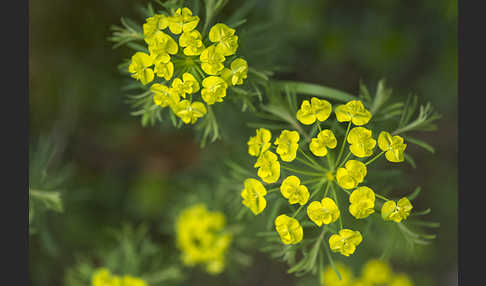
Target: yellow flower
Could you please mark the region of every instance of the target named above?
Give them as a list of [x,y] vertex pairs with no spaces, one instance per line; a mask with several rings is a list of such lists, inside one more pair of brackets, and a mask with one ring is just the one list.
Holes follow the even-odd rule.
[[142,279],[135,277],[134,277],[127,275],[122,276],[121,285],[126,286],[148,286],[148,284]]
[[113,277],[110,272],[107,268],[98,268],[93,274],[91,279],[92,283],[93,286],[111,286],[112,284]]
[[321,284],[324,286],[352,286],[351,282],[353,281],[353,274],[350,268],[349,268],[344,264],[340,262],[336,262],[335,265],[340,274],[341,278],[340,280],[332,266],[327,266],[323,271]]
[[359,161],[355,160],[348,160],[343,168],[338,168],[336,175],[337,183],[344,189],[352,189],[356,187],[359,183],[363,182],[364,179],[367,173],[367,169],[365,164]]
[[386,283],[391,279],[392,271],[387,263],[381,260],[377,259],[372,259],[367,261],[362,270],[362,276],[364,281],[373,285],[378,284],[384,284]]
[[192,103],[187,100],[182,100],[175,105],[174,110],[175,114],[179,117],[180,117],[183,122],[187,124],[189,123],[194,124],[197,120],[197,119],[202,117],[206,114],[207,110],[204,104],[200,102],[196,101],[192,102]]
[[211,45],[203,50],[200,55],[201,67],[203,71],[210,75],[217,75],[224,67],[223,63],[225,59],[224,55],[216,50],[216,46],[215,45]]
[[268,149],[271,145],[270,141],[271,139],[271,132],[268,130],[264,128],[260,128],[256,130],[256,136],[251,136],[248,142],[247,143],[249,147],[248,146],[248,151],[249,155],[258,157],[262,153]]
[[209,34],[209,40],[214,43],[217,43],[216,48],[219,52],[225,56],[229,56],[234,54],[238,47],[238,36],[234,35],[235,34],[235,30],[222,23],[217,23],[210,29]]
[[189,32],[195,29],[198,24],[200,20],[198,16],[193,16],[192,11],[188,8],[184,7],[182,10],[178,8],[173,16],[168,17],[168,22],[169,20],[168,26],[170,30],[173,34],[179,34],[183,32]]
[[168,27],[168,19],[166,15],[158,14],[155,15],[146,19],[146,23],[143,24],[144,39],[148,44],[151,40],[151,37],[159,31],[160,31]]
[[329,242],[330,248],[333,252],[340,252],[343,256],[348,256],[354,253],[356,249],[356,246],[360,244],[362,240],[362,236],[359,231],[355,231],[348,229],[341,229],[338,234],[334,234],[329,238]]
[[297,177],[292,175],[287,177],[282,183],[280,187],[280,191],[284,198],[288,199],[290,204],[298,203],[301,205],[305,205],[309,198],[309,192],[306,186],[300,184],[300,179]]
[[172,55],[177,54],[178,50],[178,46],[176,41],[171,37],[167,34],[159,31],[152,36],[148,44],[148,49],[151,55],[159,62],[166,63],[170,61],[170,54]]
[[221,77],[229,84],[227,85],[239,85],[243,84],[243,80],[247,78],[248,66],[247,61],[241,58],[237,58],[231,63],[230,68],[232,69],[224,68],[221,73]]
[[372,116],[368,109],[367,111],[361,101],[357,100],[353,100],[346,103],[347,104],[337,106],[335,110],[336,117],[339,122],[346,122],[351,121],[355,125],[359,126],[368,123]]
[[209,212],[204,204],[197,204],[183,210],[176,219],[176,232],[177,246],[182,252],[182,260],[185,265],[192,266],[199,264],[203,264],[208,272],[212,274],[217,274],[224,270],[225,258],[225,254],[232,240],[232,235],[225,231],[226,220],[224,214],[220,212]]
[[349,207],[350,212],[355,218],[360,219],[368,217],[370,214],[374,213],[374,209],[375,195],[372,189],[366,186],[362,186],[354,190],[350,195],[349,200],[351,204]]
[[316,138],[312,138],[312,140],[309,146],[310,151],[316,156],[321,157],[325,156],[328,152],[327,148],[328,148],[332,149],[336,147],[337,143],[336,137],[335,136],[331,130],[327,129],[324,129],[326,130],[323,130],[318,134]]
[[414,286],[414,284],[410,278],[405,274],[401,274],[394,275],[388,285],[389,286]]
[[372,155],[374,147],[376,146],[376,140],[372,138],[372,131],[363,127],[355,127],[350,130],[346,141],[350,144],[349,148],[353,155],[360,158],[365,157]]
[[264,151],[259,157],[254,165],[255,168],[259,168],[257,174],[264,182],[269,183],[274,183],[279,179],[280,175],[280,164],[276,155],[270,151]]
[[224,97],[226,96],[227,87],[228,87],[227,83],[220,77],[216,76],[210,76],[205,78],[202,82],[203,89],[201,91],[201,95],[203,100],[209,105],[211,105],[217,102],[222,102]]
[[172,83],[172,89],[171,91],[179,96],[185,98],[187,93],[188,94],[192,94],[197,92],[200,88],[199,84],[195,77],[190,73],[185,72],[182,76],[182,80],[179,78],[175,78]]
[[183,53],[188,56],[191,56],[200,55],[201,53],[205,48],[205,47],[202,41],[202,37],[199,31],[195,30],[191,30],[193,31],[182,33],[179,39],[179,45],[184,48]]
[[397,135],[392,137],[391,134],[385,131],[381,131],[379,135],[378,140],[378,145],[381,150],[385,152],[385,156],[389,162],[400,162],[404,161],[403,153],[406,148],[407,144],[402,143],[404,142],[403,138]]
[[174,72],[174,64],[170,61],[169,61],[165,63],[158,58],[157,57],[154,61],[154,71],[157,75],[157,76],[161,78],[165,78],[168,82],[172,77]]
[[303,229],[297,220],[286,215],[283,214],[278,216],[275,220],[275,225],[276,229],[280,236],[281,240],[285,244],[295,244],[301,241],[303,237]]
[[281,159],[286,162],[292,162],[296,157],[297,150],[299,146],[298,142],[300,138],[299,133],[296,131],[283,130],[278,138],[274,142],[277,146],[276,151],[280,156]]
[[142,52],[136,52],[131,59],[131,63],[128,68],[130,73],[131,73],[131,77],[141,81],[145,85],[150,82],[154,79],[154,71],[149,67],[153,65],[153,58],[147,54]]
[[296,116],[299,121],[303,124],[308,125],[313,124],[317,120],[322,122],[326,120],[330,116],[332,109],[332,105],[328,101],[319,99],[312,96],[310,103],[308,100],[304,100],[301,105],[301,108],[297,112]]
[[307,209],[307,213],[309,218],[320,227],[323,224],[329,224],[336,221],[340,217],[340,213],[339,209],[336,204],[332,199],[326,197],[321,200],[321,202],[318,201],[314,201],[310,203]]
[[153,94],[153,99],[155,104],[162,107],[170,106],[172,107],[176,105],[179,101],[179,97],[172,94],[170,92],[169,88],[162,84],[156,83],[152,85],[150,89]]
[[265,209],[266,205],[266,201],[264,197],[267,193],[266,189],[261,182],[255,179],[249,178],[244,181],[244,188],[241,193],[241,197],[243,198],[242,204],[249,208],[256,216]]
[[394,201],[388,201],[383,204],[381,211],[382,218],[385,220],[390,220],[394,221],[398,223],[405,219],[409,216],[411,211],[413,207],[410,201],[406,197],[402,197],[396,204]]

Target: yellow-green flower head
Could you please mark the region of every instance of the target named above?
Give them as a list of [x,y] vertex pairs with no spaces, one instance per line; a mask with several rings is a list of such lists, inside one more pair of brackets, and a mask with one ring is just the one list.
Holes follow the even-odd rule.
[[309,125],[313,124],[317,120],[321,122],[327,120],[331,113],[332,109],[332,105],[326,100],[321,100],[312,96],[310,103],[307,99],[303,101],[300,108],[297,112],[296,117],[302,124]]
[[413,207],[410,201],[406,197],[402,197],[396,204],[394,201],[388,201],[383,204],[381,211],[382,218],[385,220],[389,220],[394,221],[398,223],[405,219],[409,216],[411,211]]
[[327,148],[333,149],[335,148],[337,144],[337,140],[335,136],[331,130],[327,129],[320,131],[316,138],[312,138],[311,143],[310,141],[309,148],[310,150],[315,156],[322,157],[326,156],[328,152]]
[[275,182],[279,179],[280,175],[280,165],[277,155],[267,150],[258,157],[257,161],[254,165],[255,168],[259,168],[257,174],[263,181],[270,184]]
[[121,280],[121,286],[148,286],[148,284],[142,279],[135,277],[130,276],[128,275],[124,275]]
[[181,119],[184,123],[189,124],[189,123],[194,124],[197,120],[199,118],[203,117],[207,112],[207,110],[204,104],[200,102],[196,101],[192,102],[192,103],[187,100],[182,100],[175,105],[174,109],[173,109],[176,115],[181,118]]
[[329,238],[329,242],[330,248],[333,252],[340,252],[343,256],[348,256],[354,253],[356,249],[357,245],[361,243],[362,239],[362,235],[359,231],[355,231],[348,229],[341,229],[338,234],[334,234]]
[[392,137],[391,134],[385,131],[381,131],[379,135],[378,140],[378,145],[381,150],[385,152],[385,156],[389,162],[400,162],[404,161],[403,153],[406,148],[407,144],[402,143],[404,142],[403,138],[397,135]]
[[344,189],[352,189],[356,187],[359,183],[363,182],[364,179],[367,173],[367,169],[365,164],[359,161],[355,160],[350,160],[346,162],[345,167],[338,168],[336,175],[337,183]]
[[141,52],[136,52],[131,59],[131,63],[128,69],[131,74],[131,77],[141,81],[145,85],[150,82],[154,79],[154,71],[149,67],[153,65],[153,58],[149,55],[145,53]]
[[366,282],[373,285],[378,284],[383,284],[387,283],[390,279],[392,275],[392,271],[388,264],[384,261],[377,259],[372,259],[367,261],[362,270],[362,279]]
[[271,132],[268,130],[264,128],[258,128],[260,129],[256,129],[256,136],[252,136],[250,137],[248,143],[247,141],[248,147],[248,151],[249,155],[257,157],[261,154],[267,150],[268,150],[271,145],[270,141],[271,139]]
[[224,67],[223,63],[225,59],[224,55],[216,50],[216,46],[215,45],[211,45],[203,50],[200,55],[201,67],[203,71],[210,75],[216,75],[221,71],[222,71]]
[[168,17],[168,26],[170,31],[174,34],[179,34],[183,32],[190,32],[196,28],[200,20],[198,16],[192,16],[192,12],[189,8],[185,7],[181,10],[182,9],[178,8],[173,16]]
[[91,278],[91,282],[93,286],[110,286],[112,285],[113,277],[108,269],[103,267],[96,270],[93,274]]
[[235,34],[235,30],[222,23],[217,23],[210,29],[209,34],[209,40],[214,43],[216,43],[216,48],[219,52],[225,56],[233,55],[236,51],[238,47],[238,36],[234,35]]
[[247,78],[248,65],[246,60],[245,60],[241,58],[237,58],[231,63],[230,68],[232,69],[224,68],[221,73],[221,77],[229,84],[227,85],[239,85],[243,84],[243,80]]
[[307,209],[307,214],[310,219],[320,227],[323,224],[329,224],[334,222],[338,219],[340,215],[340,211],[335,202],[331,199],[326,197],[321,200],[321,202],[317,201],[314,201],[310,203]]
[[281,240],[284,244],[295,244],[300,242],[303,238],[303,229],[297,220],[284,214],[278,216],[275,220],[275,225],[276,229],[280,236]]
[[154,60],[154,71],[157,75],[158,77],[163,78],[168,81],[172,78],[174,71],[174,65],[171,61],[165,62],[165,63],[157,58],[157,59]]
[[410,278],[405,274],[401,274],[403,273],[395,275],[394,275],[388,285],[389,286],[414,286],[414,284]]
[[176,105],[179,101],[179,97],[175,96],[171,93],[169,88],[163,84],[155,83],[150,88],[150,89],[153,94],[153,99],[155,104],[162,107],[171,106],[171,107]]
[[276,151],[280,156],[281,159],[286,162],[292,162],[296,157],[297,150],[299,146],[298,143],[300,136],[298,132],[296,131],[283,130],[280,135],[275,141],[274,144],[277,145]]
[[372,116],[370,112],[365,108],[361,101],[357,100],[353,100],[346,103],[347,104],[337,106],[335,110],[336,117],[339,122],[346,122],[351,121],[355,125],[360,126],[368,123]]
[[243,198],[242,204],[249,208],[256,216],[265,209],[266,205],[266,201],[264,197],[267,193],[266,189],[261,182],[255,179],[249,178],[244,181],[244,188],[241,193],[241,197]]
[[167,63],[171,59],[169,54],[173,55],[178,53],[178,46],[176,41],[171,37],[167,34],[159,31],[152,36],[148,44],[148,49],[151,55],[159,62]]
[[341,280],[331,266],[327,266],[323,271],[321,284],[324,286],[351,286],[354,278],[351,269],[344,264],[340,262],[335,262],[335,266],[339,272],[341,277]]
[[172,89],[171,91],[179,96],[185,98],[187,93],[188,94],[192,94],[197,92],[200,88],[199,84],[195,77],[190,73],[185,72],[182,76],[182,80],[179,78],[175,78],[172,83]]
[[216,76],[210,76],[203,79],[202,84],[203,88],[201,92],[202,99],[209,105],[211,105],[217,102],[222,102],[224,97],[226,96],[227,87],[228,87],[227,83],[220,77]]
[[292,175],[287,177],[282,183],[280,187],[280,191],[284,198],[288,199],[289,203],[292,204],[298,203],[301,205],[305,205],[310,197],[309,192],[306,186],[300,184],[300,179],[297,177]]
[[232,238],[231,234],[224,231],[226,222],[224,214],[220,212],[209,212],[204,204],[196,204],[182,211],[179,215],[176,221],[176,232],[177,246],[182,252],[182,260],[185,265],[192,266],[199,264],[203,264],[208,272],[214,274],[220,273],[224,268],[225,254],[231,242]]
[[168,26],[168,19],[166,15],[158,14],[155,15],[146,19],[146,23],[143,24],[144,39],[148,44],[151,40],[151,37],[157,32],[166,29]]
[[188,56],[191,56],[200,55],[201,53],[205,48],[205,47],[202,41],[202,37],[199,31],[195,30],[191,30],[193,31],[182,33],[179,39],[179,43],[180,47],[184,47],[183,53]]
[[373,152],[373,150],[376,145],[376,140],[372,138],[372,131],[363,127],[353,127],[350,131],[348,135],[347,140],[350,145],[349,148],[353,155],[361,158],[370,156]]
[[374,209],[375,195],[372,189],[366,186],[362,186],[354,190],[351,194],[349,198],[350,203],[349,210],[352,215],[356,218],[361,219],[368,217],[370,214],[374,213]]

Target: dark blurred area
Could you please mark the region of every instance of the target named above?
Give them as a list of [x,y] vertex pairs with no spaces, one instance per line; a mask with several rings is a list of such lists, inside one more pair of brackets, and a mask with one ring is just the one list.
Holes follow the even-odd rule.
[[[30,236],[30,270],[32,285],[61,285],[64,268],[74,264],[74,253],[86,252],[108,239],[102,230],[108,226],[117,227],[121,221],[139,222],[163,220],[164,206],[167,202],[167,186],[175,175],[195,167],[202,159],[201,150],[190,129],[177,130],[168,122],[145,128],[141,126],[139,118],[131,116],[121,87],[128,79],[118,73],[117,65],[132,53],[124,47],[113,50],[107,39],[111,34],[109,26],[120,23],[121,16],[143,22],[136,8],[147,1],[93,1],[31,0],[30,5],[30,37],[29,78],[30,140],[53,133],[63,147],[62,158],[73,166],[74,173],[63,196],[66,211],[61,214],[50,214],[47,234]],[[417,137],[423,139],[436,148],[435,155],[410,145],[408,150],[415,158],[417,169],[408,168],[410,190],[420,185],[424,191],[416,201],[417,209],[433,208],[429,220],[441,222],[435,241],[420,258],[422,262],[415,267],[409,264],[402,269],[413,276],[417,285],[457,285],[457,90],[458,72],[457,1],[380,0],[360,1],[281,0],[277,1],[262,1],[258,14],[252,19],[251,12],[248,21],[266,21],[265,17],[281,23],[280,33],[286,33],[285,55],[278,64],[283,67],[277,78],[321,84],[357,94],[361,79],[373,92],[379,79],[385,78],[396,96],[405,98],[409,93],[417,94],[423,103],[430,101],[443,116],[438,122],[438,131],[417,133]],[[262,264],[273,263],[265,273],[257,271],[264,283],[283,281],[284,265],[263,257]],[[223,13],[237,8],[243,1],[230,1]]]

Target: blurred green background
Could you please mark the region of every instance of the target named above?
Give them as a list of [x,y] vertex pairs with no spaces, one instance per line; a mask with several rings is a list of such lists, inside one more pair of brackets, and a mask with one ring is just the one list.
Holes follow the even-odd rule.
[[[72,174],[63,191],[64,214],[48,213],[45,227],[48,231],[30,237],[30,270],[32,285],[61,285],[66,268],[75,263],[74,253],[86,252],[107,242],[108,238],[103,230],[107,227],[118,227],[122,221],[165,223],[164,209],[174,195],[169,192],[177,174],[203,167],[204,156],[190,129],[178,130],[165,123],[143,129],[138,118],[132,117],[121,87],[128,79],[118,73],[117,65],[132,54],[127,48],[112,49],[107,39],[111,34],[109,26],[120,23],[120,17],[128,17],[142,23],[137,7],[147,1],[88,1],[30,0],[30,55],[29,59],[30,89],[30,138],[33,143],[41,136],[52,135],[59,149],[57,156],[72,167]],[[362,79],[373,92],[378,80],[384,77],[396,95],[405,97],[409,92],[419,95],[422,102],[430,101],[444,117],[438,122],[438,131],[418,135],[436,148],[435,155],[410,146],[408,150],[414,155],[418,169],[406,169],[412,179],[411,188],[420,185],[424,191],[416,202],[417,209],[433,208],[428,219],[442,223],[435,243],[428,247],[419,264],[407,263],[393,267],[413,275],[417,285],[457,285],[457,65],[457,1],[379,0],[362,1],[280,0],[276,1],[261,1],[248,18],[248,22],[272,20],[280,25],[278,30],[285,42],[275,63],[283,68],[274,78],[305,81],[325,85],[356,94]],[[254,285],[292,285],[293,277],[285,274],[285,265],[258,253],[260,264],[269,267],[264,272],[256,265],[242,271],[256,276]],[[230,1],[223,14],[239,7],[245,1]],[[168,238],[158,237],[157,242],[167,243]]]

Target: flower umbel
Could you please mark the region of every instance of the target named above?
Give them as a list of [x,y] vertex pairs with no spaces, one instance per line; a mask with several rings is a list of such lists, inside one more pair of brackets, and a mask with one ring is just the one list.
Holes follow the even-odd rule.
[[388,161],[393,162],[400,162],[404,161],[403,153],[406,148],[407,144],[402,143],[404,142],[403,138],[397,135],[392,137],[387,131],[381,131],[378,137],[378,145],[381,150],[385,152],[385,156]]
[[298,221],[295,219],[283,214],[278,216],[275,220],[275,225],[276,229],[279,234],[281,239],[284,244],[294,244],[298,243],[302,240],[303,236],[303,230]]
[[290,204],[294,204],[298,203],[301,205],[305,205],[309,198],[309,192],[306,186],[300,184],[300,179],[295,176],[288,176],[282,183],[280,187],[281,193],[284,198],[288,199]]
[[331,199],[326,197],[321,200],[321,202],[317,201],[314,201],[310,203],[307,209],[307,213],[309,218],[319,227],[323,224],[329,224],[334,222],[338,219],[340,215],[340,211],[335,202]]
[[385,220],[390,220],[394,221],[398,223],[407,218],[411,211],[413,207],[408,198],[404,197],[403,197],[396,203],[393,201],[388,201],[383,204],[381,211],[382,218]]
[[343,256],[348,256],[354,253],[357,245],[361,244],[362,238],[360,231],[355,231],[348,229],[341,229],[338,234],[333,234],[329,239],[330,249],[335,252],[340,252]]
[[242,204],[246,206],[256,215],[260,213],[265,209],[266,205],[265,195],[268,193],[262,183],[255,179],[249,178],[244,181],[244,188],[241,193],[241,197],[243,198]]

